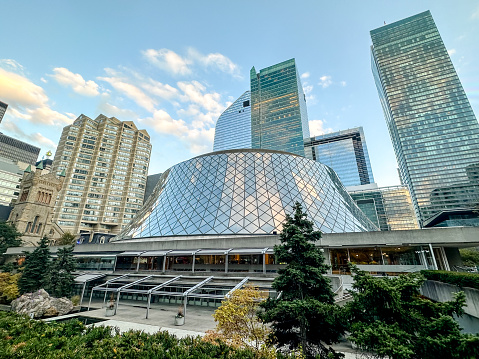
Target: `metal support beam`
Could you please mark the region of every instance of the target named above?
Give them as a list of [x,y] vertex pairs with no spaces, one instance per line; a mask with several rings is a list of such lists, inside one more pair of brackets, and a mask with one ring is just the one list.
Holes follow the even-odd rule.
[[249,279],[249,277],[245,277],[233,288],[225,295],[225,298],[230,298],[230,297],[234,291],[241,288]]
[[149,276],[139,279],[133,282],[120,287],[116,289],[117,293],[117,297],[115,309],[115,313],[114,314],[116,315],[117,310],[119,303],[120,298],[121,290],[128,288],[135,285],[152,277],[152,275],[149,275]]
[[204,285],[205,284],[211,281],[214,277],[215,276],[210,276],[201,282],[197,284],[191,288],[187,290],[183,293],[184,309],[184,313],[183,313],[186,320],[186,306],[187,302],[188,294],[198,289]]
[[434,268],[432,269],[437,270],[438,268],[438,267],[435,255],[433,249],[432,245],[433,244],[429,243],[429,248],[431,252],[431,257],[433,262],[433,266]]
[[147,310],[145,319],[148,319],[150,306],[151,302],[151,294],[155,291],[161,288],[166,286],[175,281],[180,279],[182,276],[180,275],[165,282],[148,290],[147,295],[148,293],[148,299]]
[[86,284],[87,283],[86,280],[83,284],[83,286],[81,294],[80,305],[80,309],[81,307],[82,303],[85,290]]

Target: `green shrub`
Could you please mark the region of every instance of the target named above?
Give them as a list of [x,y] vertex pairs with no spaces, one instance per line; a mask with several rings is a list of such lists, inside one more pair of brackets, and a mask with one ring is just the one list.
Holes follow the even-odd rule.
[[159,332],[151,335],[136,331],[132,331],[121,334],[115,333],[108,327],[88,327],[76,320],[61,323],[32,320],[14,313],[0,312],[0,359],[23,358],[71,358],[75,359],[94,358],[169,358],[173,359],[192,358],[207,359],[214,358],[237,359],[258,359],[252,351],[244,349],[234,349],[223,343],[214,344],[202,341],[199,337],[179,339],[167,332]]
[[479,274],[473,273],[458,272],[427,270],[422,270],[421,273],[429,280],[433,280],[451,284],[456,285],[460,287],[468,287],[472,288],[479,289]]

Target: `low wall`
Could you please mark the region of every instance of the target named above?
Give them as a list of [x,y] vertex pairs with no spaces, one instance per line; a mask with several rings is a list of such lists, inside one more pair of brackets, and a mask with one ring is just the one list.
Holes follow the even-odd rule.
[[460,291],[464,292],[466,296],[466,303],[464,310],[466,314],[460,318],[456,318],[463,329],[464,332],[473,333],[479,333],[479,290],[467,287],[463,288],[458,287],[458,286],[436,281],[427,280],[420,289],[421,294],[435,301],[440,302],[450,301],[453,300],[453,294]]

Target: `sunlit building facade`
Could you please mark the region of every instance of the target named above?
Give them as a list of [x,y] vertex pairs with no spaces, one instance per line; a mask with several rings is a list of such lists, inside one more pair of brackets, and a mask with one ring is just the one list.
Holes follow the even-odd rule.
[[366,189],[359,189],[348,192],[358,206],[373,223],[380,228],[381,231],[404,230],[418,229],[419,225],[415,215],[409,191],[406,186],[396,186],[382,187],[378,188],[376,184],[371,186],[364,186],[358,187],[371,187]]
[[305,156],[303,139],[309,137],[309,126],[306,105],[306,100],[294,58],[287,61],[262,69],[258,74],[253,66],[250,73],[251,89],[251,130],[252,148],[278,150],[297,154]]
[[218,151],[234,149],[251,148],[251,91],[246,91],[232,104],[224,111],[218,119],[215,129],[215,135],[213,149],[214,151]]
[[55,208],[54,221],[65,231],[86,236],[91,240],[100,234],[116,234],[131,221],[137,211],[142,207],[143,203],[151,150],[149,134],[144,130],[138,130],[134,123],[130,121],[123,122],[113,117],[109,118],[100,114],[95,120],[81,114],[72,125],[66,126],[63,130],[53,164],[53,173],[65,172],[65,180],[59,194]]
[[467,167],[479,164],[479,125],[468,100],[430,12],[427,11],[371,31],[372,45],[372,70],[396,155],[401,178],[410,191],[416,214],[422,224],[427,219],[440,211],[467,207],[471,208],[477,205],[479,188],[476,182],[469,180]]
[[311,158],[332,168],[337,174],[344,186],[356,186],[374,183],[374,180],[364,134],[362,127],[350,129],[313,137],[304,140],[305,152],[307,158]]

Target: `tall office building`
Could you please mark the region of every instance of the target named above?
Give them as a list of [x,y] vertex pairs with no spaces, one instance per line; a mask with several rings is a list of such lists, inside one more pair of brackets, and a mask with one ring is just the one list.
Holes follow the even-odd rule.
[[9,206],[12,200],[16,200],[19,194],[20,182],[22,178],[23,174],[23,170],[20,164],[10,159],[0,157],[0,205],[5,206]]
[[362,127],[350,129],[313,137],[304,140],[305,152],[307,158],[313,159],[332,168],[337,174],[344,186],[356,186],[374,183],[374,180],[364,134]]
[[65,231],[82,234],[84,241],[95,242],[110,235],[118,233],[133,217],[142,206],[146,183],[151,150],[149,134],[144,130],[138,130],[133,122],[129,121],[122,122],[115,118],[109,118],[101,114],[95,120],[81,114],[72,125],[66,126],[63,130],[53,164],[53,173],[58,173],[65,169],[65,180],[58,196],[55,208],[54,220]]
[[251,91],[246,91],[232,104],[221,114],[216,123],[213,151],[218,151],[236,149],[247,149],[251,148]]
[[419,225],[415,215],[414,210],[409,192],[406,186],[399,186],[379,187],[375,184],[371,184],[348,188],[348,193],[367,217],[382,231],[403,230],[418,229]]
[[258,74],[253,66],[250,73],[251,87],[251,128],[252,148],[277,150],[289,152],[305,156],[303,139],[309,137],[309,127],[305,97],[294,59],[287,61],[262,69]]
[[422,225],[424,221],[438,212],[473,206],[477,205],[478,184],[468,177],[467,167],[479,164],[479,127],[478,123],[429,10],[416,15],[371,31],[372,44],[372,70],[396,155],[402,180],[409,189],[416,213]]
[[6,111],[8,106],[9,105],[1,101],[0,102],[0,122],[1,122]]
[[29,164],[35,164],[37,160],[40,150],[40,148],[21,141],[11,137],[7,136],[0,132],[0,156],[10,160],[23,162]]

